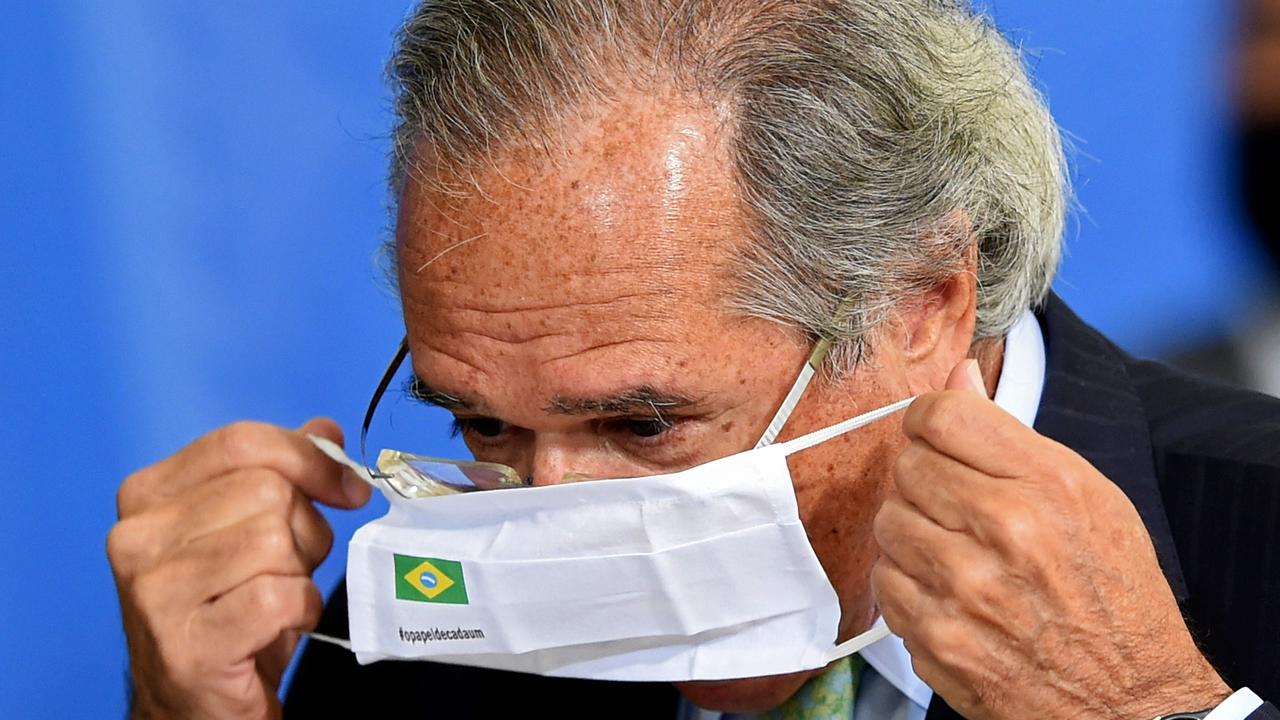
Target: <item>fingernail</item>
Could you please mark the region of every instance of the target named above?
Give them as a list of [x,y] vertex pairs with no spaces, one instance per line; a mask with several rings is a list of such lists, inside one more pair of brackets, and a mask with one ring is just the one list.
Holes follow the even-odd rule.
[[367,502],[373,489],[365,482],[355,475],[353,471],[348,468],[344,468],[342,479],[343,492],[353,505],[360,506]]
[[966,371],[969,378],[972,389],[976,392],[986,396],[987,392],[978,362],[975,360],[969,359],[967,363]]

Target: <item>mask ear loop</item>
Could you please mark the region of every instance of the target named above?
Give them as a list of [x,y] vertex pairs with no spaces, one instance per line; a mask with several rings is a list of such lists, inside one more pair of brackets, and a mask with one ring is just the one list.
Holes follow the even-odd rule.
[[350,640],[313,632],[305,632],[303,634],[315,641],[319,641],[342,648],[349,651],[353,651],[352,645]]
[[788,420],[829,352],[832,342],[831,338],[823,338],[817,343],[772,420],[755,446],[756,449],[772,444]]
[[848,640],[837,645],[829,651],[825,659],[829,662],[835,661],[856,653],[865,648],[889,636],[893,633],[881,619],[875,623],[871,628]]
[[810,433],[790,440],[778,446],[783,455],[791,455],[857,429],[888,416],[906,409],[916,400],[918,396],[913,396]]
[[831,322],[831,331],[825,333],[818,341],[775,415],[756,445],[756,449],[772,444],[792,414],[810,383],[817,373],[832,347],[838,334],[838,329],[845,323],[855,304],[853,298],[846,298],[836,309]]
[[[914,396],[836,424],[790,440],[777,446],[784,457],[806,449],[864,426],[905,409],[916,400]],[[825,659],[830,662],[852,655],[890,635],[891,631],[881,620],[867,630],[844,642],[837,645],[829,651]]]

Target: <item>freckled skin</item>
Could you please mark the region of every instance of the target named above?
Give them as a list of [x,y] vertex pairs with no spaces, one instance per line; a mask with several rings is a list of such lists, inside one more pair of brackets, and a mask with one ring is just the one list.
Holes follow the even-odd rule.
[[[732,288],[732,258],[748,236],[716,116],[669,98],[624,97],[613,105],[577,114],[550,158],[543,150],[508,150],[493,167],[474,171],[479,191],[462,198],[437,195],[424,183],[408,181],[401,201],[397,240],[401,292],[415,371],[435,389],[474,400],[478,414],[503,420],[510,428],[498,443],[468,433],[467,442],[480,459],[504,462],[542,483],[556,482],[571,471],[596,477],[638,475],[680,469],[753,447],[810,352],[810,340],[775,323],[730,314],[722,302]],[[801,516],[818,556],[842,600],[841,641],[866,628],[876,615],[868,577],[877,555],[870,524],[891,482],[891,467],[903,444],[899,418],[884,421],[801,453],[790,461]],[[815,381],[784,431],[785,440],[941,384],[963,351],[924,362],[908,360],[903,332],[876,339],[875,362],[837,383]],[[644,443],[589,416],[567,416],[547,411],[552,397],[602,395],[640,384],[698,399],[661,444]],[[686,696],[703,707],[735,711],[767,710],[789,697],[812,672],[785,676],[679,685]]]

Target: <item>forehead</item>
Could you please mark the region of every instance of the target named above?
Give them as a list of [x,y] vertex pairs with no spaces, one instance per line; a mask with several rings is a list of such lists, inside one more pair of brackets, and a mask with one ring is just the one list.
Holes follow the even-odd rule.
[[[555,132],[547,146],[514,148],[465,171],[408,183],[402,200],[397,237],[402,280],[433,280],[469,269],[540,270],[572,274],[616,266],[710,260],[709,250],[726,250],[725,242],[736,237],[740,219],[725,152],[712,116],[692,108],[669,105],[653,98],[637,97],[574,117]],[[719,240],[713,247],[690,241],[690,237]]]
[[444,192],[428,181],[409,180],[401,199],[397,235],[398,273],[415,362],[436,345],[449,341],[462,361],[480,369],[499,358],[533,364],[628,344],[630,351],[688,360],[704,351],[695,345],[725,319],[723,300],[732,287],[732,261],[747,232],[714,116],[654,98],[636,98],[579,117],[565,126],[550,149],[513,150],[463,177],[443,178],[465,192]]

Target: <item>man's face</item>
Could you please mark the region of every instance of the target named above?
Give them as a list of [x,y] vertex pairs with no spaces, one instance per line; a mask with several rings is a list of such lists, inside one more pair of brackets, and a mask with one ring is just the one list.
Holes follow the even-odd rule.
[[[509,464],[539,484],[555,483],[571,472],[597,477],[637,476],[678,470],[753,447],[812,348],[801,334],[771,322],[734,315],[724,305],[734,283],[732,261],[748,233],[715,118],[670,100],[634,98],[573,122],[549,159],[544,150],[507,153],[496,167],[474,171],[475,190],[454,198],[410,179],[401,200],[397,239],[399,277],[415,374],[454,413],[476,458]],[[867,579],[877,552],[869,530],[901,442],[896,420],[888,420],[796,455],[790,462],[801,515],[813,546],[841,598],[841,640],[865,628],[874,615]],[[877,342],[875,363],[839,383],[816,381],[784,431],[784,439],[824,426],[909,395],[910,370],[894,342]],[[738,681],[681,684],[681,691],[704,708],[756,710],[774,706],[796,690],[808,674]]]

